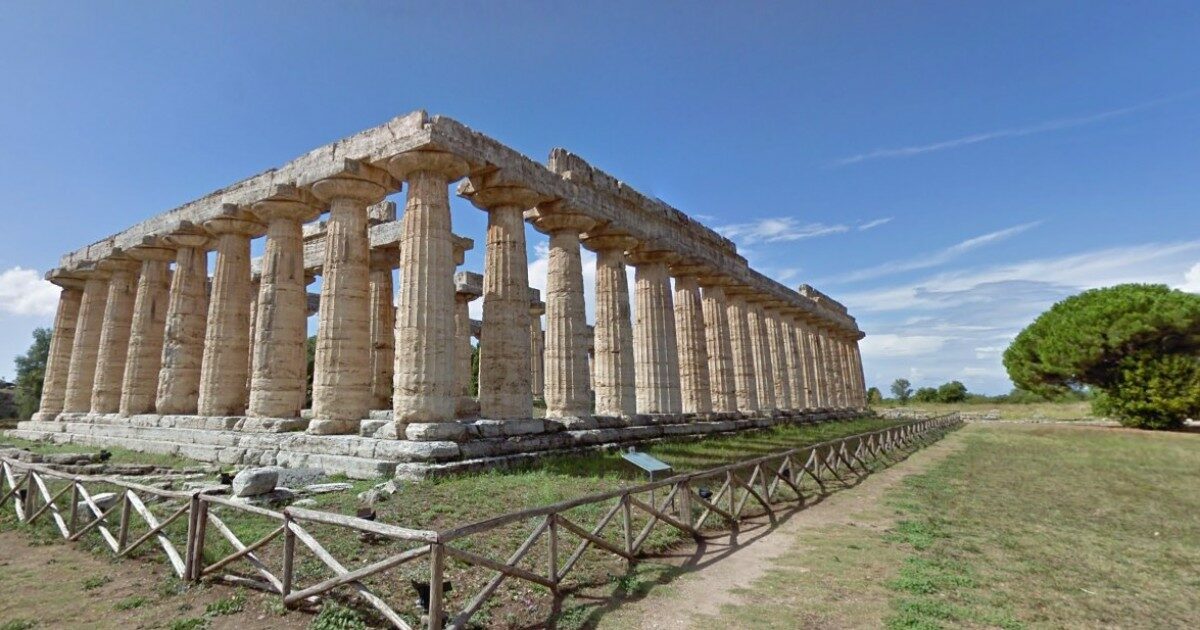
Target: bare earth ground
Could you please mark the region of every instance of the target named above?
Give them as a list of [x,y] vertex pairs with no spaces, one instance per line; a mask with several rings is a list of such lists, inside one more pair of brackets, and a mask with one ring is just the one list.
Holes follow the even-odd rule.
[[[793,513],[770,531],[764,518],[756,530],[743,529],[739,547],[710,540],[710,545],[725,553],[725,557],[713,562],[699,562],[699,567],[678,576],[667,585],[653,588],[643,599],[625,604],[601,621],[600,628],[640,628],[670,630],[698,627],[721,627],[712,623],[722,607],[742,603],[744,590],[761,578],[780,560],[789,555],[823,553],[829,548],[836,548],[838,537],[834,530],[852,528],[883,532],[893,525],[896,516],[881,506],[881,496],[908,476],[922,472],[963,446],[958,434],[952,433],[942,440],[917,452],[894,466],[872,474],[852,489],[835,493],[819,503]],[[853,593],[858,611],[849,626],[869,625],[877,626],[887,607],[888,593],[880,586],[863,590],[868,585],[860,578],[877,576],[887,565],[868,558],[844,557],[847,562],[864,562],[873,566],[857,566],[851,575],[831,575],[820,578],[828,589],[828,597],[835,601]],[[798,619],[779,619],[779,627],[797,627]],[[853,550],[840,550],[841,556],[854,555]],[[855,565],[834,567],[840,572]],[[770,625],[770,620],[762,619],[763,626]],[[806,574],[813,568],[801,568]],[[819,539],[820,549],[814,544]]]

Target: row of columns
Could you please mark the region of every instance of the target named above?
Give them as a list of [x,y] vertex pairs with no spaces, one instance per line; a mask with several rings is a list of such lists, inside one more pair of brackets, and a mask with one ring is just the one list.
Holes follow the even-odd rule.
[[[414,151],[392,158],[381,169],[347,160],[344,172],[303,187],[277,186],[270,198],[247,207],[231,207],[202,226],[183,225],[171,235],[118,254],[85,272],[59,274],[51,279],[62,287],[41,410],[43,418],[61,412],[190,414],[274,419],[298,417],[305,400],[306,279],[301,225],[328,211],[309,432],[350,433],[371,409],[390,404],[397,423],[446,421],[475,411],[469,395],[471,354],[467,305],[476,296],[455,286],[454,273],[465,247],[451,232],[448,186],[468,173],[467,163],[448,152]],[[572,418],[598,415],[747,413],[864,406],[861,365],[856,342],[742,286],[729,285],[705,268],[684,264],[677,254],[610,229],[561,202],[551,202],[493,172],[465,181],[458,191],[488,214],[484,271],[478,414],[493,419],[529,418],[534,397],[544,397],[549,418]],[[399,247],[371,251],[367,208],[403,185],[407,191]],[[550,236],[543,339],[539,308],[530,306],[525,221]],[[596,251],[596,326],[591,334],[585,316],[581,246]],[[261,278],[255,285],[250,272],[250,239],[266,234]],[[626,264],[635,266],[636,311],[631,313]],[[216,251],[215,271],[209,288],[206,252]],[[392,268],[400,267],[399,287],[392,287]]]

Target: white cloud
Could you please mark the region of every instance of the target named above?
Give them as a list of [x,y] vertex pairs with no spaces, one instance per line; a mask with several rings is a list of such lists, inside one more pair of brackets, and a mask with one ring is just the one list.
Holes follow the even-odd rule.
[[1195,263],[1184,275],[1184,282],[1177,287],[1181,290],[1193,293],[1200,293],[1200,263]]
[[831,278],[828,282],[853,282],[911,271],[930,268],[947,263],[981,247],[1007,239],[1040,225],[1042,221],[1035,221],[1014,226],[967,239],[953,245],[909,259],[891,261],[886,263],[854,271]]
[[860,232],[884,225],[892,221],[895,217],[886,217],[884,218],[876,219],[862,224],[856,227]]
[[53,316],[56,311],[60,292],[58,288],[42,278],[37,271],[17,266],[0,272],[0,311],[8,314],[26,316]]
[[749,222],[716,227],[718,232],[742,245],[748,245],[760,242],[787,242],[827,235],[847,232],[850,228],[844,224],[802,223],[793,217],[775,217],[759,219]]
[[907,335],[886,333],[884,334],[868,335],[861,343],[861,353],[867,357],[907,357],[928,355],[938,352],[948,340],[944,337],[924,335]]
[[1056,119],[1021,127],[1009,128],[972,134],[939,142],[895,148],[881,148],[839,159],[833,163],[837,166],[844,166],[879,159],[910,157],[940,151],[954,149],[999,139],[1020,137],[1090,125],[1165,103],[1174,99],[1160,99],[1127,107],[1110,110],[1083,116]]

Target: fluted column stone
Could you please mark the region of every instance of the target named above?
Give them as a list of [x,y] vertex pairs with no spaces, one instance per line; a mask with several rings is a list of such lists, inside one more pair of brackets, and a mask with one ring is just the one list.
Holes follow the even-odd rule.
[[393,278],[393,270],[399,259],[399,251],[392,248],[370,251],[369,285],[371,388],[370,409],[391,409],[395,361],[395,314]]
[[684,269],[676,272],[674,286],[674,313],[676,328],[680,381],[681,405],[683,413],[708,414],[713,410],[702,302],[698,280],[694,272]]
[[545,339],[542,327],[542,316],[546,313],[545,303],[539,300],[530,304],[530,341],[531,351],[530,371],[531,393],[533,398],[544,400],[544,357]]
[[90,411],[101,334],[103,326],[108,294],[108,272],[97,269],[87,272],[77,319],[75,336],[73,340],[64,401],[64,412],[78,413]]
[[482,296],[482,277],[478,274],[466,272],[458,272],[455,277],[456,290],[455,299],[455,321],[456,325],[455,348],[455,373],[457,382],[458,402],[455,415],[461,418],[478,416],[481,408],[470,392],[472,347],[471,340],[472,335],[469,308],[470,302]]
[[197,413],[204,416],[236,416],[245,414],[248,398],[246,389],[249,349],[250,307],[250,238],[262,230],[261,224],[248,219],[245,214],[231,209],[231,214],[207,222],[204,227],[216,238],[216,262],[210,298],[201,368]]
[[785,314],[781,319],[781,327],[787,352],[787,362],[793,395],[793,407],[797,410],[802,411],[812,409],[811,395],[807,382],[806,366],[804,360],[804,345],[801,331],[793,315]]
[[372,379],[371,358],[371,309],[369,291],[370,250],[367,207],[380,201],[396,186],[389,176],[371,167],[349,162],[347,171],[337,176],[317,181],[312,187],[312,193],[330,207],[326,231],[326,247],[322,270],[322,283],[314,366],[313,393],[313,417],[307,431],[313,434],[334,434],[357,433],[359,425],[371,408]]
[[787,372],[787,360],[784,342],[777,312],[774,308],[764,308],[762,313],[763,323],[766,329],[769,355],[771,360],[773,380],[772,378],[776,407],[781,411],[792,411],[792,399],[790,377]]
[[593,372],[592,382],[595,393],[596,415],[632,418],[637,412],[637,406],[633,327],[625,259],[625,251],[637,244],[635,240],[623,234],[587,234],[583,244],[596,253],[595,288],[595,312]]
[[91,413],[116,413],[119,409],[123,378],[127,355],[140,263],[123,254],[119,257],[100,261],[99,268],[110,273],[104,319],[97,356],[97,365],[92,394]]
[[580,243],[580,233],[592,227],[594,222],[585,216],[564,211],[538,209],[529,214],[536,228],[549,235],[549,258],[545,296],[546,307],[545,378],[544,390],[547,418],[586,418],[592,416],[587,351],[589,344],[585,310]]
[[167,317],[164,330],[164,344],[155,405],[158,414],[196,414],[208,308],[207,248],[210,244],[209,236],[198,233],[181,233],[166,237],[167,242],[176,248],[176,261],[169,291]]
[[749,305],[742,293],[728,293],[728,306],[727,311],[729,324],[736,402],[739,413],[756,414],[761,410],[758,394],[757,373],[755,366],[749,323],[750,318]]
[[709,376],[712,410],[717,413],[732,413],[738,410],[736,397],[732,346],[727,303],[724,287],[718,282],[702,277],[702,304],[705,333],[705,346],[708,353]]
[[175,256],[174,250],[166,247],[140,247],[129,251],[130,256],[142,262],[137,286],[119,409],[122,415],[154,413],[158,379],[160,373],[171,275],[169,265]]
[[759,297],[755,298],[750,304],[748,310],[748,320],[751,345],[756,375],[757,393],[761,411],[770,414],[779,409],[775,394],[775,377],[773,361],[769,339],[769,326]]
[[63,411],[72,350],[85,281],[62,273],[52,273],[48,279],[61,288],[58,306],[56,312],[47,361],[39,410],[33,419],[41,421],[50,421]]
[[454,420],[458,400],[454,364],[455,307],[453,278],[454,270],[448,184],[466,174],[469,166],[462,159],[448,153],[417,151],[402,154],[389,161],[388,168],[394,177],[407,183],[407,198],[402,223],[400,274],[396,328],[396,359],[393,406],[397,435],[404,436],[404,425],[411,422],[438,422]]
[[254,328],[248,413],[252,417],[298,419],[306,397],[306,354],[308,309],[307,280],[304,269],[302,224],[317,218],[320,212],[315,199],[305,199],[298,189],[290,189],[276,198],[256,203],[252,210],[267,226]]
[[635,266],[635,284],[636,288],[634,338],[635,367],[638,414],[678,414],[682,412],[679,375],[678,351],[672,294],[667,264],[675,257],[668,252],[658,251],[634,251],[629,259]]
[[851,349],[853,366],[859,380],[860,394],[862,398],[861,406],[865,408],[867,406],[865,373],[862,361],[860,347],[857,341],[853,341]]

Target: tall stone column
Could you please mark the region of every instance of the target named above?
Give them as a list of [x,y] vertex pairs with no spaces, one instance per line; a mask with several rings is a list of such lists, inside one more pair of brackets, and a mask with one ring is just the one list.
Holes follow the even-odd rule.
[[[347,170],[337,176],[320,180],[312,185],[312,193],[330,207],[326,231],[326,248],[322,271],[322,282],[314,366],[313,393],[313,417],[307,432],[314,434],[336,434],[357,433],[359,425],[371,409],[371,391],[372,387],[369,284],[369,260],[370,254],[367,207],[382,200],[396,185],[386,173],[356,162],[347,162]],[[452,313],[445,313],[452,324]]]
[[528,267],[524,213],[543,199],[537,193],[503,180],[503,171],[460,184],[459,192],[488,213],[483,280],[483,308],[480,353],[479,402],[481,417],[502,420],[532,418],[531,372],[511,367],[531,364],[531,334]]
[[246,358],[246,381],[247,411],[249,406],[249,396],[252,380],[255,342],[257,335],[256,329],[259,297],[261,290],[261,274],[252,272],[251,279],[248,289],[249,297],[249,318],[248,351]]
[[100,262],[98,267],[110,273],[104,319],[97,356],[97,366],[94,380],[91,407],[91,413],[116,413],[119,409],[122,383],[126,360],[140,263],[123,254],[118,258],[111,258]]
[[63,411],[75,413],[90,411],[101,333],[103,327],[106,302],[108,295],[108,273],[98,269],[84,273],[85,281],[80,304],[70,358]]
[[583,244],[596,253],[595,286],[595,313],[593,375],[596,415],[632,418],[637,412],[636,384],[633,333],[629,291],[624,252],[636,244],[635,240],[626,235],[609,233],[593,233],[585,236]]
[[545,388],[546,414],[547,418],[586,418],[592,416],[587,351],[589,343],[585,309],[579,234],[595,224],[590,218],[558,209],[538,209],[529,214],[536,229],[550,235],[548,269],[545,296],[546,307]]
[[833,406],[831,402],[831,387],[828,374],[825,368],[824,352],[821,342],[821,336],[819,328],[812,322],[806,327],[810,353],[809,360],[812,370],[818,407],[822,409],[831,409]]
[[542,328],[542,315],[546,313],[545,304],[540,299],[530,304],[530,324],[531,358],[530,368],[531,374],[531,394],[534,399],[544,399],[544,354],[545,340]]
[[854,369],[859,381],[860,395],[862,396],[861,405],[864,409],[868,403],[866,396],[866,390],[865,373],[862,361],[860,347],[858,341],[854,341],[851,346],[852,360]]
[[399,250],[392,248],[370,251],[369,296],[371,354],[371,386],[370,409],[391,409],[395,359],[395,313],[393,279],[393,270],[399,261]]
[[158,414],[196,414],[208,307],[207,248],[211,242],[208,236],[193,229],[166,237],[167,243],[176,247],[176,261],[169,292],[162,358],[155,407]]
[[168,266],[175,256],[175,251],[167,247],[147,246],[132,249],[128,255],[141,262],[141,268],[134,305],[119,410],[122,415],[154,413],[158,379],[161,368],[162,354],[171,274]]
[[255,417],[292,419],[299,417],[306,397],[306,358],[308,299],[304,260],[302,224],[317,218],[320,213],[315,200],[299,189],[288,187],[277,192],[274,198],[254,204],[252,212],[267,224],[267,230],[254,327],[255,339],[253,345],[248,414]]
[[761,298],[751,298],[748,308],[748,325],[750,337],[750,341],[756,377],[757,394],[761,411],[770,415],[779,409],[775,395],[775,378],[772,358],[768,336],[768,327],[762,306],[760,302]]
[[455,415],[461,418],[478,416],[480,410],[479,405],[471,394],[470,388],[472,365],[471,323],[469,311],[469,303],[483,295],[482,278],[478,273],[460,272],[455,275],[456,292],[455,299],[455,320],[456,326],[455,349],[455,374],[457,382],[458,402]]
[[404,425],[411,422],[438,422],[454,420],[458,397],[454,368],[453,340],[455,332],[452,236],[448,191],[448,183],[468,173],[468,164],[459,157],[447,153],[418,151],[405,153],[390,160],[388,167],[393,176],[408,183],[407,200],[402,222],[400,277],[396,330],[396,359],[393,407],[398,435],[404,436]]
[[678,414],[682,412],[678,359],[678,351],[672,294],[667,266],[675,256],[666,251],[634,251],[629,259],[635,266],[635,283],[636,287],[634,341],[637,406],[638,414]]
[[789,375],[793,394],[793,407],[800,411],[812,408],[810,391],[807,382],[806,366],[803,358],[804,354],[802,332],[794,317],[788,312],[781,319],[781,329],[785,342]]
[[827,406],[832,409],[841,409],[840,385],[834,367],[831,343],[827,330],[822,326],[817,329],[817,345],[819,349],[819,357],[821,364],[822,375],[824,379],[826,396],[825,398]]
[[774,377],[773,384],[777,408],[782,411],[788,411],[793,410],[790,376],[787,364],[787,353],[778,313],[775,308],[770,308],[763,311],[763,322],[767,330],[768,345]]
[[205,222],[205,227],[216,239],[216,264],[211,291],[202,359],[197,412],[203,416],[237,416],[245,414],[248,398],[246,387],[249,349],[250,311],[250,238],[262,230],[262,225],[249,219],[247,215],[234,208],[228,208],[228,215]]
[[737,293],[728,292],[728,315],[736,400],[738,411],[747,414],[756,414],[761,410],[758,396],[757,375],[755,367],[749,324],[749,306],[739,289]]
[[713,278],[700,278],[703,291],[702,304],[705,333],[705,344],[708,355],[710,390],[714,412],[721,413],[737,412],[737,400],[735,392],[732,342],[724,287]]
[[697,270],[681,269],[676,270],[674,286],[674,313],[676,325],[682,409],[683,413],[708,414],[713,410],[704,320]]
[[63,409],[72,350],[85,281],[57,270],[47,275],[49,280],[61,288],[47,361],[39,410],[33,419],[40,421],[52,421]]
[[831,356],[835,378],[838,384],[839,401],[841,408],[846,408],[850,407],[850,384],[847,379],[847,374],[844,368],[841,345],[841,340],[836,331],[830,331],[829,340],[831,347]]

